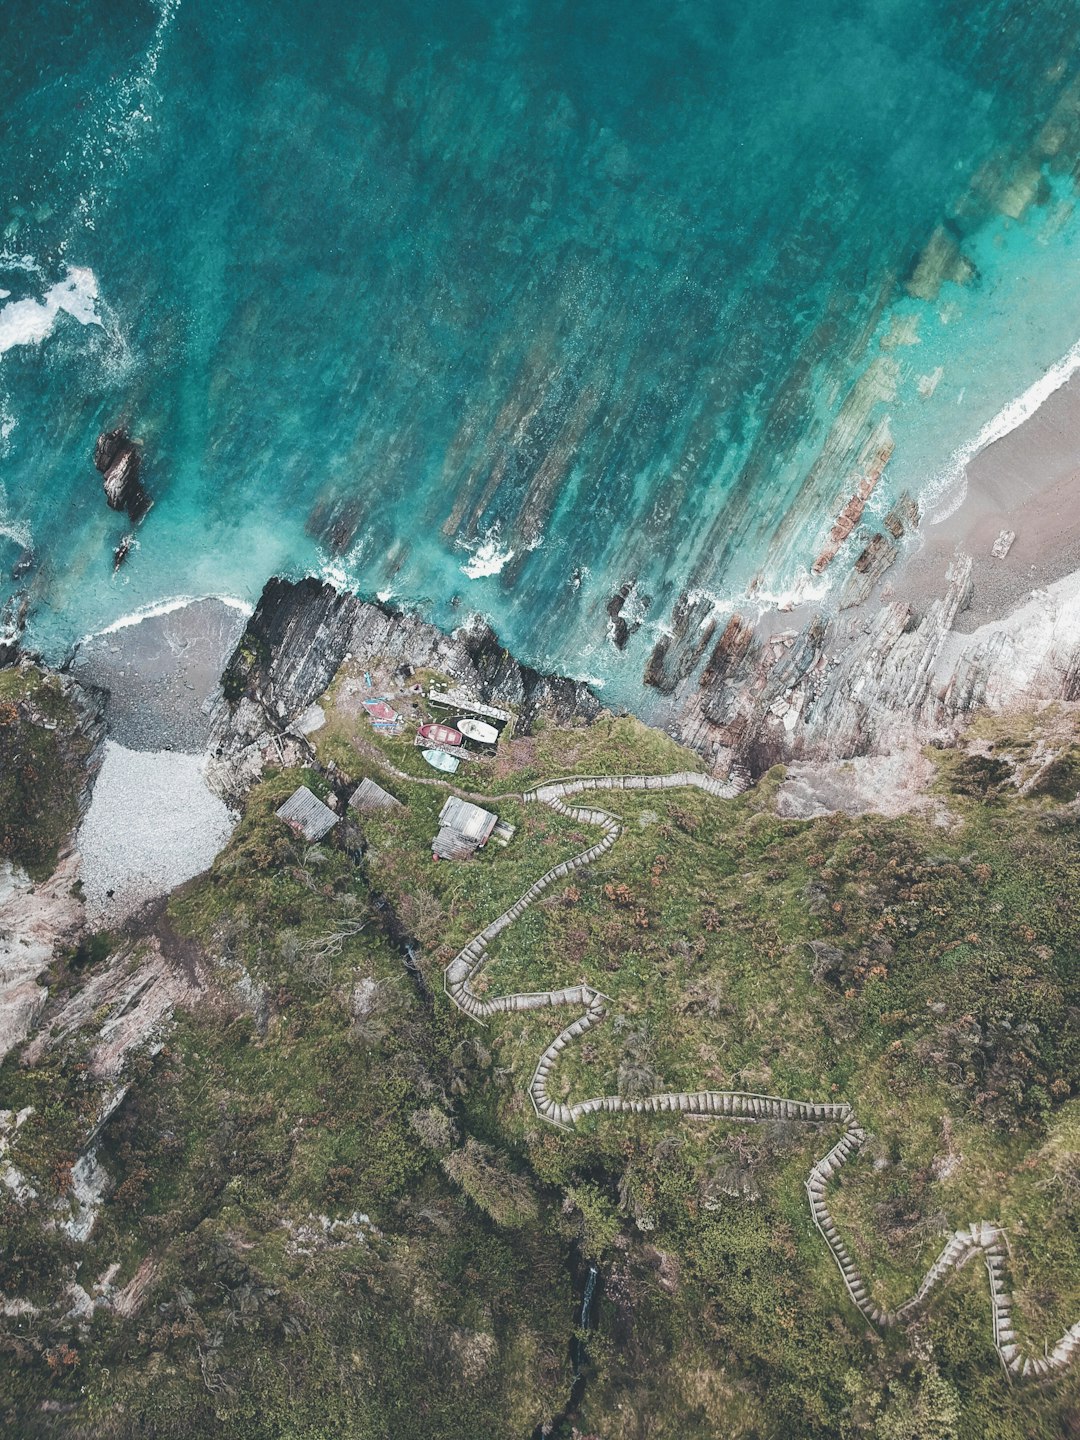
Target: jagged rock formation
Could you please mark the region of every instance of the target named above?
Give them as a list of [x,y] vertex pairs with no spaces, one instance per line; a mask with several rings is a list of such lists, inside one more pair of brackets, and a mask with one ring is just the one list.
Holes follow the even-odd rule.
[[[670,725],[678,737],[717,765],[735,755],[756,775],[779,761],[791,759],[832,760],[901,750],[934,738],[953,739],[972,710],[986,704],[992,708],[1080,695],[1080,601],[1072,578],[1036,594],[1014,614],[965,635],[952,627],[970,594],[971,561],[959,558],[950,571],[946,593],[919,612],[904,600],[884,603],[874,611],[812,616],[797,630],[761,635],[745,616],[732,616],[704,665],[697,683],[688,680],[680,688]],[[870,554],[865,569],[872,570],[879,561]]]
[[582,778],[544,785],[522,796],[526,803],[543,803],[580,824],[598,826],[605,832],[600,842],[548,871],[511,907],[476,935],[446,967],[443,985],[451,1001],[472,1018],[481,1022],[495,1014],[564,1006],[584,1009],[541,1052],[528,1092],[539,1118],[566,1128],[595,1113],[682,1114],[757,1122],[772,1121],[845,1125],[844,1134],[812,1168],[805,1185],[812,1216],[839,1269],[851,1301],[868,1322],[882,1329],[908,1324],[924,1310],[936,1289],[977,1255],[984,1259],[990,1287],[994,1346],[1007,1372],[1021,1378],[1040,1378],[1067,1366],[1080,1346],[1080,1320],[1041,1355],[1023,1353],[1012,1326],[1012,1300],[1002,1278],[1006,1260],[1005,1237],[998,1227],[983,1220],[953,1234],[908,1301],[893,1311],[877,1304],[841,1237],[825,1201],[827,1183],[868,1139],[848,1102],[813,1102],[740,1091],[665,1092],[630,1100],[618,1094],[592,1097],[569,1105],[548,1095],[548,1078],[562,1051],[605,1019],[608,998],[586,983],[552,991],[493,996],[480,995],[472,985],[488,959],[488,945],[529,907],[549,885],[601,857],[613,847],[622,831],[618,819],[607,811],[567,806],[564,797],[594,789],[665,789],[694,786],[719,797],[736,795],[745,783],[741,777],[725,782],[688,771],[664,776]]
[[413,614],[363,599],[311,578],[296,583],[274,577],[267,584],[223,677],[224,702],[218,707],[213,726],[213,747],[217,750],[216,780],[229,790],[228,769],[253,747],[263,745],[323,693],[348,655],[360,664],[389,657],[406,673],[429,668],[446,675],[484,701],[517,709],[517,733],[527,733],[533,720],[542,713],[561,725],[592,721],[601,711],[600,703],[586,684],[539,672],[514,660],[488,625],[479,619],[447,635]]
[[125,511],[134,523],[144,517],[151,504],[140,479],[141,455],[123,427],[99,435],[94,452],[94,464],[103,477],[103,486],[107,502],[112,510]]

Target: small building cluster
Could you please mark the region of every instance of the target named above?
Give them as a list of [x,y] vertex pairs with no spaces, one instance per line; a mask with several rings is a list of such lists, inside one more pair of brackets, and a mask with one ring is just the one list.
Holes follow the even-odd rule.
[[[427,695],[431,707],[459,712],[452,722],[430,720],[420,725],[415,740],[428,764],[449,774],[456,771],[461,760],[470,759],[469,744],[489,755],[513,721],[511,713],[483,703],[460,690],[430,690]],[[452,795],[445,801],[439,816],[439,828],[431,844],[433,859],[459,860],[471,857],[492,839],[504,847],[514,835],[514,827],[500,820],[495,813]],[[326,805],[305,786],[299,787],[275,813],[311,844],[323,838],[339,822],[338,799],[332,795]],[[403,804],[371,778],[365,778],[348,799],[348,807],[364,814],[401,809]],[[384,698],[361,702],[376,728],[400,727],[401,718]]]
[[[318,799],[308,787],[300,786],[276,812],[277,816],[310,843],[315,843],[326,836],[341,818],[335,809]],[[370,778],[365,778],[350,797],[348,804],[362,813],[403,808],[400,802]],[[331,796],[332,801],[336,804],[336,797]]]
[[466,859],[486,844],[499,822],[495,814],[469,802],[451,796],[445,802],[439,815],[439,829],[432,843],[433,859]]

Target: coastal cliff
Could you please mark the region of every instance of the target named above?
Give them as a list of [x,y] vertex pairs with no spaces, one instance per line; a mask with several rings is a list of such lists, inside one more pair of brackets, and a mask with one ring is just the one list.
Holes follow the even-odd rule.
[[361,598],[310,577],[295,583],[274,577],[267,584],[223,678],[223,690],[230,701],[246,696],[280,719],[300,712],[326,689],[346,655],[361,663],[378,657],[395,660],[399,667],[442,672],[487,702],[513,707],[518,713],[517,729],[524,734],[541,713],[562,725],[595,719],[602,706],[585,683],[542,673],[516,661],[486,622],[477,616],[448,635],[415,614]]
[[416,673],[437,672],[484,701],[516,710],[515,733],[526,734],[542,719],[563,727],[589,723],[601,713],[601,704],[585,683],[542,673],[515,660],[479,616],[447,635],[415,614],[368,601],[313,578],[293,582],[275,577],[268,581],[222,677],[222,695],[211,720],[211,781],[226,795],[239,796],[262,767],[262,754],[272,737],[290,729],[308,707],[322,695],[347,657],[362,668],[377,661],[403,679]]
[[[959,627],[972,595],[972,561],[961,554],[949,567],[939,596],[917,606],[884,590],[832,614],[807,607],[800,615],[767,617],[763,622],[734,613],[718,634],[690,606],[653,670],[671,675],[670,693],[654,718],[671,736],[700,755],[714,775],[761,775],[778,763],[802,762],[827,766],[856,758],[916,754],[926,743],[955,744],[980,709],[999,712],[1080,696],[1080,586],[1071,576],[1034,593],[1019,607],[964,634]],[[386,664],[400,676],[433,671],[449,676],[480,699],[516,710],[516,733],[527,735],[540,719],[561,727],[592,723],[603,708],[587,684],[539,672],[513,658],[479,616],[447,635],[415,614],[360,598],[312,578],[296,582],[275,578],[268,582],[223,676],[223,696],[211,717],[213,776],[222,792],[236,796],[252,778],[270,737],[294,729],[296,720],[325,690],[347,657],[357,665]]]
[[797,760],[830,762],[913,749],[929,742],[953,742],[980,708],[999,712],[1054,700],[1075,700],[1080,692],[1080,600],[1073,576],[1032,594],[1019,608],[966,634],[956,627],[971,595],[971,559],[960,555],[950,568],[943,595],[917,607],[905,599],[884,598],[853,613],[808,613],[796,627],[780,628],[777,615],[765,626],[736,613],[729,619],[699,673],[679,686],[665,719],[673,733],[720,768],[735,758],[757,776],[776,763]]
[[[212,867],[106,935],[80,938],[76,871],[59,866],[29,899],[66,898],[75,924],[44,947],[49,974],[7,1059],[0,1214],[13,1241],[0,1260],[0,1337],[16,1426],[49,1394],[39,1433],[131,1437],[178,1415],[196,1432],[266,1437],[324,1422],[331,1392],[343,1427],[374,1432],[416,1404],[418,1438],[466,1433],[512,1440],[577,1405],[570,1421],[593,1433],[724,1434],[733,1392],[756,1428],[833,1440],[841,1433],[881,1440],[877,1417],[917,1416],[915,1433],[975,1440],[988,1413],[1007,1440],[1058,1434],[1077,1381],[1064,1350],[1055,1390],[1008,1388],[989,1343],[985,1292],[954,1285],[869,1357],[861,1317],[808,1223],[803,1181],[829,1139],[814,1129],[835,1111],[873,1118],[840,1184],[829,1181],[829,1245],[882,1305],[908,1293],[979,1193],[995,1248],[995,1324],[1011,1292],[1023,1357],[1079,1314],[1075,1189],[1042,1182],[1070,1174],[1080,1070],[1075,1036],[1073,849],[1080,753],[1075,705],[979,720],[912,766],[902,749],[878,763],[796,762],[741,794],[664,733],[602,710],[587,688],[520,667],[481,626],[452,634],[315,582],[271,581],[234,650],[211,721],[212,742],[243,817]],[[427,773],[408,734],[377,732],[360,698],[386,690],[411,718],[428,680],[455,680],[490,700],[523,707],[496,758],[473,758],[461,779],[514,833],[465,864],[432,864],[430,844],[448,785]],[[750,717],[742,741],[802,738],[775,701],[822,670],[826,636],[809,622],[801,642],[774,646],[790,662],[788,691],[755,690],[768,645],[732,624],[709,683]],[[362,776],[374,776],[400,804],[351,818],[314,847],[301,843],[276,816],[299,783],[328,800],[350,794]],[[886,743],[901,710],[867,708],[853,695],[815,695],[837,753]],[[599,1274],[586,1361],[567,1362],[567,1338],[580,1313],[571,1278],[593,1265]],[[891,683],[925,677],[909,737],[937,716],[925,630]],[[459,965],[475,962],[479,935],[484,965],[466,999],[486,1013],[484,1031],[442,1002],[443,971],[460,1006]],[[203,604],[170,618],[170,635],[221,643]],[[956,635],[947,603],[935,619],[939,661],[986,641]],[[590,1006],[554,1039],[542,998]],[[36,715],[74,685],[34,669]],[[162,631],[124,630],[116,673]],[[991,655],[995,700],[1007,701],[1008,635]],[[749,1095],[750,1128],[722,1119],[726,1092]],[[557,800],[585,786],[603,795],[603,811]],[[904,626],[866,635],[907,656]],[[572,1134],[551,1129],[549,1115],[581,1117]],[[56,771],[66,793],[78,794],[80,774]],[[423,986],[406,980],[400,937]],[[130,722],[115,693],[105,717]],[[1012,659],[1014,693],[1032,680]],[[1057,660],[1037,683],[1061,682]]]

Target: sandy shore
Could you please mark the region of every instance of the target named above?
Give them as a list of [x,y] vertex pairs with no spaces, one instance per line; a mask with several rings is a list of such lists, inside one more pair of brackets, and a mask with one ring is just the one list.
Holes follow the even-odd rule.
[[205,598],[87,638],[78,645],[69,667],[76,678],[110,692],[105,715],[111,738],[132,750],[172,750],[198,754],[204,747],[209,733],[209,713],[224,668],[244,628],[247,616],[233,605],[215,598]]
[[236,607],[216,599],[201,599],[89,638],[80,644],[69,668],[81,680],[108,690],[106,754],[77,840],[88,923],[92,928],[118,924],[142,905],[207,869],[226,843],[237,819],[205,781],[205,754],[211,706],[218,693],[221,673],[247,621]]
[[[967,495],[955,512],[938,524],[923,524],[920,546],[897,565],[889,577],[884,594],[888,598],[903,598],[921,611],[927,601],[944,593],[944,574],[958,552],[972,556],[972,602],[958,615],[954,629],[967,634],[1023,605],[1030,596],[1080,569],[1080,374],[1056,391],[1019,427],[978,454],[967,464]],[[1003,531],[1015,531],[1015,538],[1004,559],[992,556],[992,548]]]

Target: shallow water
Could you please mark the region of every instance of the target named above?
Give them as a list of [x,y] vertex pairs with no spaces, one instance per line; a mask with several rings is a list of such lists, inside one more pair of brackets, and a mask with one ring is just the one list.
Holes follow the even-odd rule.
[[[0,168],[0,524],[3,577],[30,546],[31,638],[57,656],[80,634],[168,595],[222,593],[252,601],[270,572],[318,572],[422,608],[442,625],[483,609],[521,657],[604,682],[609,697],[638,700],[644,660],[684,590],[727,609],[753,585],[764,600],[798,588],[826,596],[866,533],[819,579],[807,575],[838,510],[885,439],[896,447],[866,514],[872,524],[900,491],[943,493],[966,446],[1080,336],[1075,194],[1079,4],[954,4],[928,0],[572,3],[228,3],[217,0],[9,0],[0,13],[0,76],[9,146]],[[128,525],[106,509],[90,456],[98,429],[124,421],[142,442],[154,506],[116,579],[111,552]],[[609,597],[633,581],[627,614],[642,626],[622,653],[607,638]]]

